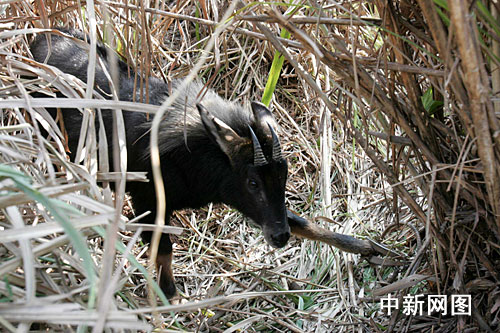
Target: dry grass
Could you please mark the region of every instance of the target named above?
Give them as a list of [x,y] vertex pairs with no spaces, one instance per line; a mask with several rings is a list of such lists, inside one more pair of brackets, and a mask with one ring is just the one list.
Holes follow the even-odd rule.
[[[162,299],[148,300],[147,247],[140,242],[139,232],[124,218],[134,219],[132,211],[122,210],[123,190],[112,193],[107,180],[124,176],[113,173],[106,159],[98,159],[97,147],[104,148],[93,133],[79,148],[78,164],[65,158],[64,133],[48,114],[45,108],[68,105],[87,110],[106,108],[155,112],[155,107],[104,100],[75,78],[32,60],[27,43],[43,28],[66,26],[88,31],[92,21],[97,22],[97,37],[112,47],[141,73],[167,79],[185,76],[191,71],[227,9],[227,3],[184,1],[159,3],[96,1],[94,8],[80,1],[32,2],[19,0],[0,4],[0,209],[0,279],[0,325],[4,331],[114,329],[118,330],[223,331],[343,332],[362,331],[441,332],[498,330],[500,326],[500,216],[500,161],[498,77],[500,29],[487,16],[496,17],[496,7],[468,6],[449,0],[450,9],[436,6],[432,1],[322,3],[321,10],[310,3],[297,2],[292,6],[272,6],[263,3],[237,4],[238,11],[215,41],[213,50],[197,75],[224,97],[244,103],[262,96],[275,50],[280,50],[286,59],[272,102],[290,167],[287,195],[288,207],[301,214],[334,231],[377,240],[403,255],[403,266],[372,265],[358,257],[319,243],[294,239],[280,251],[266,245],[261,233],[230,207],[216,207],[175,213],[174,224],[185,229],[175,245],[174,268],[182,304],[164,305]],[[474,316],[389,316],[379,310],[379,298],[389,290],[398,297],[408,294],[472,294]],[[27,95],[43,92],[52,96],[56,90],[72,100],[32,99]],[[284,27],[291,33],[290,39],[277,38]],[[462,17],[471,9],[477,16]],[[448,36],[447,21],[454,26]]]

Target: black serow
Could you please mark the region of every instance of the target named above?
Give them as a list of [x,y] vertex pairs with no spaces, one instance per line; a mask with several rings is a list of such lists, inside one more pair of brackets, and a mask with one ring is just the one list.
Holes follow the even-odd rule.
[[[251,219],[262,228],[266,241],[277,248],[285,246],[290,236],[290,222],[294,233],[310,238],[316,238],[310,231],[308,222],[288,212],[289,220],[285,206],[285,185],[287,177],[287,163],[282,154],[279,142],[274,130],[276,124],[270,111],[263,105],[257,102],[251,104],[251,112],[233,103],[223,100],[214,92],[209,90],[199,102],[196,98],[203,86],[199,83],[192,83],[181,95],[167,114],[160,128],[161,167],[166,191],[167,219],[174,210],[185,208],[198,208],[211,202],[229,204]],[[148,156],[150,139],[149,132],[150,123],[145,114],[136,112],[124,112],[127,141],[129,171],[146,171],[151,175],[150,161]],[[47,63],[86,82],[87,78],[88,50],[78,45],[72,39],[51,34],[51,52]],[[136,214],[151,211],[145,222],[154,223],[156,203],[155,191],[152,183],[131,182],[126,185],[132,197]],[[162,234],[157,263],[160,272],[159,283],[167,297],[172,297],[176,291],[171,265],[172,257],[172,244],[168,235]],[[75,152],[80,131],[82,115],[76,110],[68,109],[62,112],[68,136],[68,144],[71,151]],[[119,60],[119,98],[126,101],[139,100],[141,94],[133,89],[133,73],[131,78],[126,64]],[[160,105],[171,89],[175,89],[179,81],[173,81],[171,86],[155,78],[149,78],[149,104]],[[39,35],[31,45],[31,51],[36,61],[45,62],[48,51],[47,35]],[[97,65],[95,72],[95,89],[102,94],[110,96],[109,81],[101,66]],[[107,134],[112,133],[112,118],[109,112],[102,112]],[[107,68],[107,49],[99,44],[97,55]],[[84,41],[84,35],[78,31],[60,29],[65,33]],[[145,237],[148,242],[152,233],[145,233]]]

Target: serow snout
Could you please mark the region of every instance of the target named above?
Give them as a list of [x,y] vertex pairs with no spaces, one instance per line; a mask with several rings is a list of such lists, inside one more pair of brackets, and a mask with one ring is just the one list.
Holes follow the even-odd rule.
[[280,248],[286,245],[290,237],[290,232],[288,231],[283,232],[274,234],[271,235],[271,245],[277,248]]
[[273,247],[278,248],[284,247],[287,243],[290,237],[290,228],[288,224],[285,224],[276,222],[273,226],[268,226],[264,225],[264,235],[267,242]]

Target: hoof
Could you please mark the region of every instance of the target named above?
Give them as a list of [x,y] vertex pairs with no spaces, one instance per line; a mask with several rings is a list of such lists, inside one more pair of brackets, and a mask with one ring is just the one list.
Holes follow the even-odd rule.
[[177,295],[177,288],[176,288],[174,280],[164,279],[163,280],[161,275],[160,278],[160,287],[167,298],[170,300]]

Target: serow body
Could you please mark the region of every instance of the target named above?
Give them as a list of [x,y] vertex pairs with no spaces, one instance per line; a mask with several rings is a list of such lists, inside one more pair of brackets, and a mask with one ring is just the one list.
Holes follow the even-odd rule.
[[[267,107],[257,102],[251,103],[251,110],[247,110],[236,104],[222,99],[215,92],[208,90],[201,101],[196,99],[204,86],[196,81],[182,92],[166,115],[160,126],[159,141],[161,168],[166,195],[166,208],[167,224],[172,211],[185,208],[198,208],[209,203],[225,203],[235,208],[255,222],[263,231],[266,240],[271,246],[279,248],[285,246],[290,236],[290,231],[285,204],[285,185],[287,178],[287,163],[283,156],[275,129],[277,125]],[[30,47],[35,60],[51,65],[86,82],[89,50],[69,38],[52,34],[48,44],[46,33],[36,37]],[[146,171],[151,175],[149,152],[150,137],[149,132],[151,123],[143,112],[123,112],[126,131],[129,171]],[[154,223],[156,204],[154,183],[128,182],[127,189],[131,196],[136,214],[152,211],[142,222]],[[176,293],[172,269],[172,244],[168,234],[162,234],[157,260],[160,286],[168,298]],[[119,61],[119,98],[126,101],[139,100],[145,95],[134,89],[134,75],[124,62]],[[110,85],[108,79],[107,49],[100,44],[97,49],[98,63],[95,69],[95,90],[110,98]],[[63,118],[68,137],[68,145],[71,152],[75,152],[81,128],[82,116],[77,109],[64,109]],[[154,78],[149,78],[149,104],[160,105],[180,82],[174,80],[170,85]],[[103,116],[108,142],[111,142],[112,124],[112,111],[104,111]],[[80,31],[60,29],[64,33],[84,41],[85,37]],[[152,233],[145,233],[144,238],[149,241]]]

